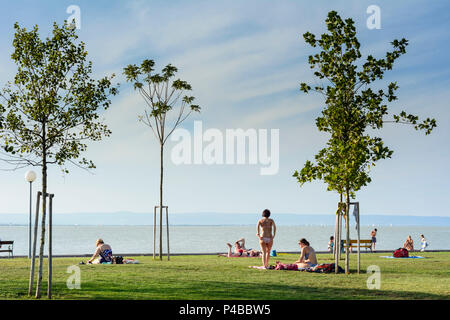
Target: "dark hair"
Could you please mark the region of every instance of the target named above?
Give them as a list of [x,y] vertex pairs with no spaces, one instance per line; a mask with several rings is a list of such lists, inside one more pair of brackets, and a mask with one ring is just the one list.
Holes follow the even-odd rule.
[[269,209],[265,209],[262,214],[262,216],[269,218],[267,217],[269,217],[271,213]]
[[377,231],[376,227],[374,230]]
[[299,240],[299,242],[307,246],[310,246],[310,243],[304,238],[303,238]]
[[334,236],[332,236],[331,235],[330,240],[334,240]]

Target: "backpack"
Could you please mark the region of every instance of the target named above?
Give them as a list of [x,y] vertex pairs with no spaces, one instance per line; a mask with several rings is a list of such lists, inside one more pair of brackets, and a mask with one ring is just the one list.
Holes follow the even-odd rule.
[[113,256],[112,259],[112,264],[123,264],[123,257],[121,256]]
[[402,258],[409,257],[409,253],[407,249],[403,248],[400,248],[398,249],[393,252],[393,256],[397,258]]
[[[317,266],[314,272],[323,273],[334,273],[335,271],[335,264],[333,263],[329,264],[321,264]],[[338,273],[344,273],[344,271],[339,265],[338,268]]]

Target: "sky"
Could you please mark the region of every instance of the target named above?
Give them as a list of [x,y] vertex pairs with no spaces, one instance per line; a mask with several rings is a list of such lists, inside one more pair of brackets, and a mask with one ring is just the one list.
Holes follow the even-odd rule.
[[[314,182],[300,187],[293,175],[326,144],[327,135],[318,131],[314,123],[324,106],[323,96],[299,92],[300,82],[314,83],[314,78],[308,64],[308,56],[316,52],[304,42],[302,35],[308,31],[318,35],[326,31],[324,22],[329,11],[336,10],[344,18],[352,18],[355,22],[363,56],[382,57],[391,48],[390,41],[403,38],[410,40],[406,52],[378,86],[396,80],[399,86],[398,100],[389,106],[391,114],[404,110],[422,117],[436,118],[439,126],[428,136],[404,125],[386,124],[382,131],[376,132],[394,152],[392,159],[380,161],[371,171],[372,183],[357,193],[361,214],[441,216],[450,216],[449,130],[450,114],[450,68],[448,52],[450,48],[450,3],[446,1],[263,1],[59,1],[18,1],[3,3],[0,22],[0,88],[13,78],[17,68],[10,59],[15,22],[26,28],[38,25],[42,37],[49,36],[54,20],[60,24],[71,15],[66,10],[71,5],[79,5],[81,21],[78,37],[84,42],[94,67],[94,77],[116,74],[115,81],[120,82],[119,95],[112,98],[112,106],[101,115],[114,134],[100,142],[90,143],[85,156],[95,162],[97,169],[90,172],[69,165],[70,173],[64,175],[56,165],[49,169],[49,192],[54,193],[54,211],[58,213],[105,212],[152,212],[159,199],[159,146],[150,129],[137,119],[146,110],[144,101],[125,80],[121,70],[129,64],[138,64],[145,59],[154,59],[158,70],[170,62],[179,69],[178,76],[191,84],[196,101],[203,109],[183,123],[182,127],[192,133],[195,121],[202,121],[203,130],[216,129],[225,134],[227,129],[279,130],[279,171],[273,175],[260,175],[260,164],[175,164],[171,159],[171,152],[177,142],[169,141],[166,150],[164,199],[171,213],[197,212],[258,213],[268,207],[273,213],[332,214],[337,208],[338,194],[327,191],[323,182]],[[39,169],[30,167],[14,171],[0,171],[0,213],[24,213],[28,211],[28,186],[23,174],[31,169],[37,172],[38,180],[33,184],[34,192],[41,186]],[[379,5],[381,17],[381,29],[369,29],[366,22],[370,15],[366,12],[369,5]],[[0,169],[7,169],[6,164],[0,162]]]

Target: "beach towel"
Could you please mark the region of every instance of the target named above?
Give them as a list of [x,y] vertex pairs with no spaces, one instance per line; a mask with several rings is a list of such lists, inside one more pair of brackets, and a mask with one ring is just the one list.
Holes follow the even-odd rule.
[[425,257],[420,256],[416,256],[402,257],[386,256],[379,256],[382,258],[399,259],[424,259]]
[[275,270],[291,270],[298,271],[298,265],[296,264],[285,264],[277,262],[277,264],[275,268]]
[[[276,267],[272,266],[269,267],[269,269],[276,270],[300,271],[310,272],[321,273],[335,273],[335,265],[334,263],[328,264],[321,264],[319,265],[315,268],[310,267],[304,268],[299,268],[297,264],[286,264],[278,263]],[[268,270],[263,266],[249,266],[249,268],[253,268],[257,269]],[[338,267],[338,273],[345,273],[344,269],[339,266]]]
[[131,259],[133,258],[127,258],[129,259],[124,259],[123,262],[125,264],[139,264],[139,260]]

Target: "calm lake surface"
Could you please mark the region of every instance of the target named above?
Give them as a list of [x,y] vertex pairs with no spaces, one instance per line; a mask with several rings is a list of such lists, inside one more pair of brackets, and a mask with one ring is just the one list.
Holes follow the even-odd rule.
[[[96,239],[101,238],[112,247],[114,254],[127,253],[153,253],[153,226],[53,226],[53,255],[90,254],[94,252]],[[259,248],[255,226],[170,226],[170,253],[210,253],[227,252],[226,242],[232,243],[243,236],[246,240],[246,248]],[[428,241],[430,250],[450,249],[450,227],[418,227],[378,226],[377,249],[382,250],[393,250],[401,247],[409,234],[413,237],[415,249],[420,249],[420,233],[424,234]],[[273,249],[280,251],[299,251],[297,243],[300,238],[306,238],[317,251],[326,251],[329,238],[334,233],[334,226],[278,226]],[[14,255],[28,255],[28,226],[0,226],[0,240],[14,240]],[[373,227],[361,226],[361,239],[370,239],[370,232]],[[164,227],[163,236],[163,248],[166,253],[166,231]],[[353,226],[351,233],[351,238],[356,240],[356,231]],[[40,237],[38,233],[38,244]]]

